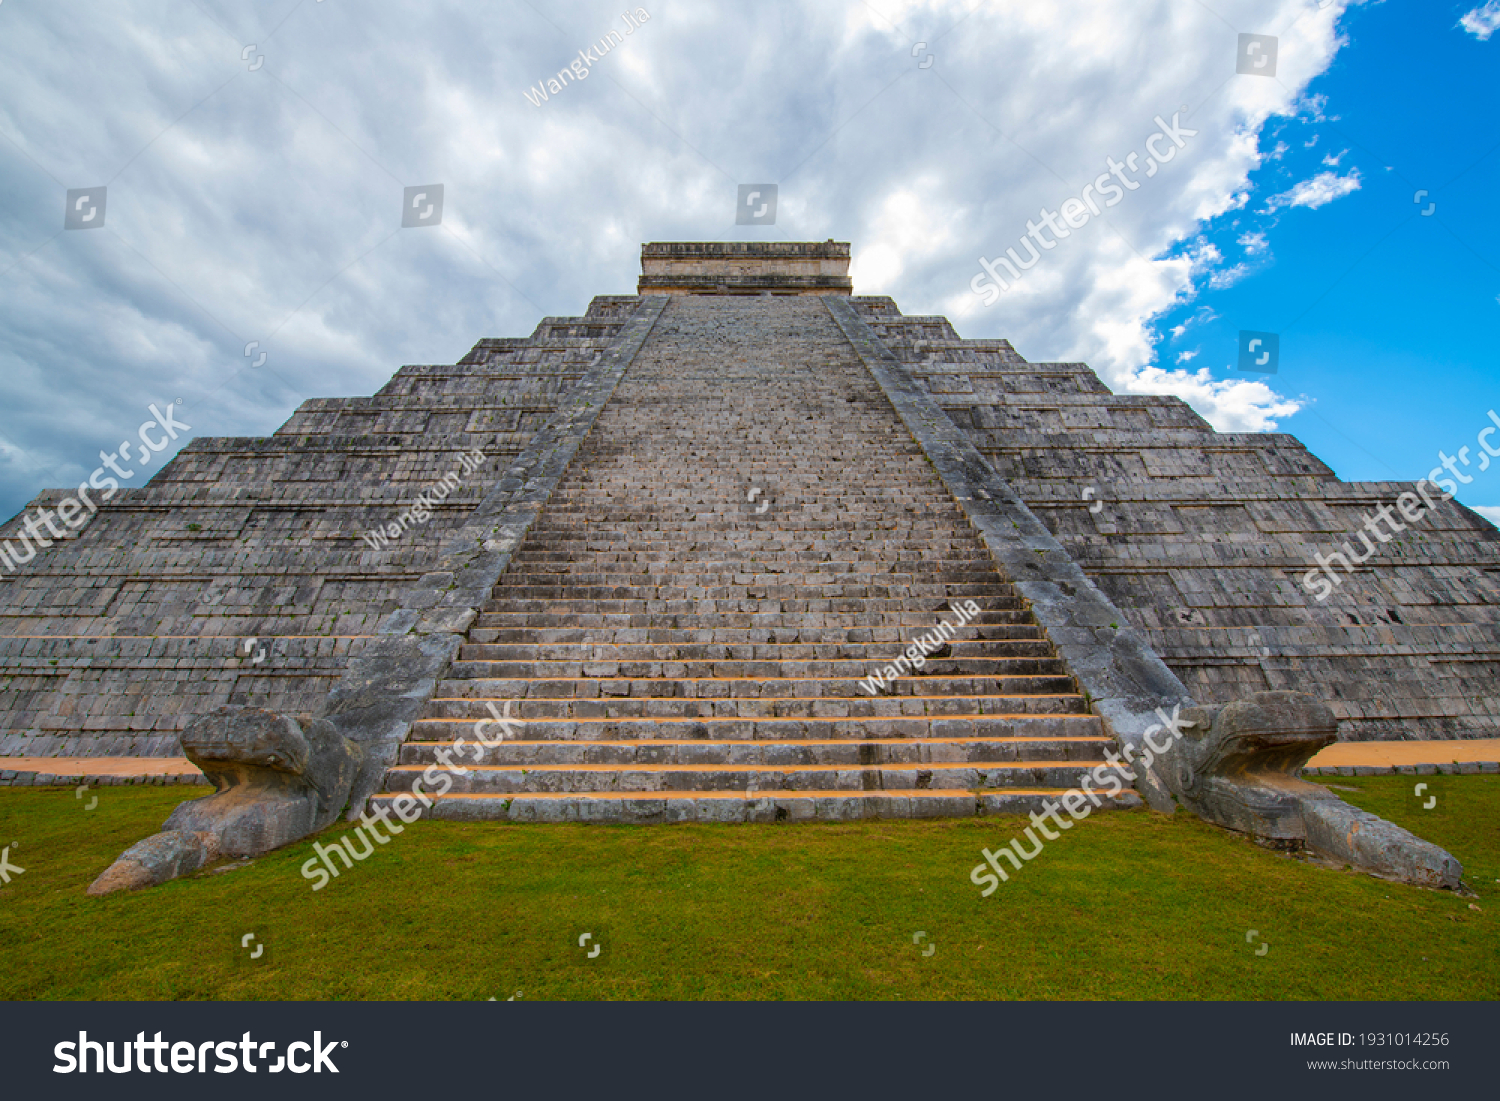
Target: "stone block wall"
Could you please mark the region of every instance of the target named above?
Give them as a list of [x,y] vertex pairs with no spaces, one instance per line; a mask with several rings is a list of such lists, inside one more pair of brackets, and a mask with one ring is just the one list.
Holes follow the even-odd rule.
[[[189,717],[232,702],[299,714],[319,706],[377,627],[592,366],[604,360],[641,298],[596,297],[583,317],[546,317],[528,339],[483,339],[455,365],[404,367],[373,397],[308,400],[268,438],[196,438],[142,488],[119,491],[88,524],[12,572],[0,570],[0,756],[164,756],[178,753],[177,734]],[[1217,433],[1178,398],[1114,395],[1085,364],[1029,364],[1004,340],[961,340],[943,317],[904,316],[888,297],[846,300],[1202,703],[1226,703],[1269,688],[1308,691],[1333,705],[1346,739],[1492,738],[1500,725],[1500,531],[1456,503],[1443,503],[1384,544],[1321,603],[1302,584],[1316,557],[1351,544],[1366,518],[1413,488],[1409,483],[1344,483],[1289,435]],[[642,262],[720,263],[724,270],[642,278],[704,280],[696,293],[847,293],[845,274],[802,274],[802,262],[847,264],[847,243],[649,244]],[[475,449],[485,455],[480,469],[434,507],[430,521],[374,547],[361,534],[396,519]],[[25,514],[60,502],[68,491],[46,490],[0,531],[14,545]]]
[[942,317],[904,316],[889,297],[855,297],[850,302],[1089,575],[1149,638],[1151,644],[1201,703],[1225,703],[1265,689],[1303,690],[1334,706],[1346,740],[1495,737],[1500,721],[1500,530],[1455,502],[1443,503],[1376,550],[1321,603],[1302,583],[1316,558],[1347,544],[1364,553],[1356,533],[1375,510],[1414,488],[1409,482],[1345,483],[1290,435],[1218,433],[1176,397],[1116,395],[1084,364],[1029,364],[1004,340],[962,340]]
[[[590,365],[604,355],[638,298],[596,297],[584,317],[546,317],[529,339],[483,340],[456,365],[404,367],[373,397],[308,400],[269,438],[195,438],[142,488],[120,491],[73,537],[42,549],[16,572],[0,572],[0,756],[162,756],[179,754],[177,735],[189,717],[230,702],[298,713],[316,708],[395,602],[423,574],[443,539],[457,529]],[[462,478],[458,487],[433,504],[430,520],[375,548],[361,534],[394,522],[451,470]],[[0,529],[0,540],[14,540],[25,514],[63,499],[67,491],[47,490]],[[478,450],[484,457],[477,472],[464,478],[459,456]]]
[[849,242],[655,242],[643,244],[641,255],[642,274],[638,282],[638,294],[775,294],[850,295],[852,291]]

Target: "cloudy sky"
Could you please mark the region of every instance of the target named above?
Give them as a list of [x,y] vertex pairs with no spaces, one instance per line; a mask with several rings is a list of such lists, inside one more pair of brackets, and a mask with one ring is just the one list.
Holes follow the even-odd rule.
[[[850,240],[857,293],[890,293],[908,313],[946,313],[965,337],[1007,336],[1031,360],[1085,360],[1120,392],[1179,394],[1224,431],[1293,431],[1347,479],[1416,478],[1475,440],[1499,405],[1500,227],[1489,196],[1500,161],[1500,2],[1312,0],[992,0],[988,2],[651,0],[626,21],[623,3],[438,0],[0,0],[0,514],[12,515],[42,487],[76,485],[165,401],[196,435],[267,435],[305,398],[373,393],[400,364],[453,362],[480,337],[528,335],[542,315],[580,314],[593,294],[633,293],[643,240]],[[1027,230],[1109,172],[1111,160],[1134,186],[1051,247],[1001,295],[974,293],[981,260],[1026,250]],[[736,188],[744,182],[778,186],[775,225],[736,226]],[[407,188],[442,186],[441,224],[402,228]],[[1239,369],[1245,331],[1277,336],[1276,374]],[[1473,506],[1500,506],[1500,471],[1477,472],[1459,497]],[[586,75],[541,100],[535,89],[573,61]],[[582,55],[614,29],[624,44]]]

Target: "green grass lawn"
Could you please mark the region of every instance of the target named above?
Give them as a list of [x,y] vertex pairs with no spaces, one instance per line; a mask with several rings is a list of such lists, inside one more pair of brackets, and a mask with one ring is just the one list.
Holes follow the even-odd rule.
[[[89,899],[83,890],[124,848],[156,830],[187,788],[101,788],[93,812],[69,790],[0,789],[0,842],[24,871],[0,890],[0,999],[508,999],[829,999],[1494,999],[1500,996],[1500,776],[1424,777],[1439,803],[1426,811],[1403,776],[1331,780],[1348,800],[1402,824],[1457,855],[1477,899],[1399,885],[1289,859],[1185,815],[1098,814],[1069,830],[986,899],[968,879],[982,847],[1005,843],[1024,823],[1016,818],[762,826],[529,826],[420,822],[316,893],[298,871],[313,849],[306,841],[228,871],[203,873],[147,891]],[[575,944],[584,931],[607,948],[592,961]],[[248,932],[269,949],[256,961],[239,943]]]

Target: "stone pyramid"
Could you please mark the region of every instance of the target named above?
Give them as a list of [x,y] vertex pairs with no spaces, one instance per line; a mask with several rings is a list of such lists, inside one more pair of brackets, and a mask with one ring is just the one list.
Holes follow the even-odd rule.
[[[70,495],[47,490],[0,531],[17,564],[0,572],[0,756],[175,756],[187,721],[228,703],[327,719],[366,750],[355,802],[405,791],[462,735],[510,700],[517,733],[465,768],[431,812],[454,818],[653,820],[951,815],[1027,809],[1110,768],[1159,707],[1228,703],[1265,690],[1295,689],[1328,701],[1345,740],[1493,737],[1500,649],[1500,532],[1455,502],[1440,502],[1357,564],[1321,602],[1304,582],[1318,557],[1351,543],[1369,515],[1415,488],[1405,483],[1343,483],[1289,435],[1217,433],[1177,398],[1113,395],[1085,364],[1028,363],[1004,340],[961,340],[943,317],[904,316],[890,298],[852,296],[848,244],[645,244],[637,295],[595,298],[584,317],[546,317],[528,339],[483,339],[456,365],[403,367],[374,398],[309,400],[270,438],[195,438],[143,488],[118,492],[66,538],[32,538],[23,522]],[[1138,801],[1113,783],[1110,806]]]

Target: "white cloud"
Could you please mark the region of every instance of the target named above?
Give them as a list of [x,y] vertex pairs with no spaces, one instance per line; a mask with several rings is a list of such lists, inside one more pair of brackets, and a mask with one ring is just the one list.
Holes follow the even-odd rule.
[[1336,155],[1330,154],[1325,156],[1322,161],[1324,165],[1335,168],[1338,166],[1342,159],[1350,150],[1345,149]]
[[[643,240],[850,240],[858,292],[889,292],[908,313],[948,313],[966,337],[1006,336],[1032,360],[1086,360],[1116,389],[1139,385],[1153,348],[1154,323],[1226,262],[1194,243],[1206,220],[1246,204],[1263,125],[1273,116],[1322,111],[1321,100],[1299,98],[1338,52],[1341,3],[1311,11],[1305,0],[1243,0],[1235,24],[1282,28],[1277,80],[1231,77],[1236,36],[1208,9],[1174,0],[1111,5],[1023,0],[879,0],[889,24],[864,5],[650,5],[651,19],[561,95],[536,108],[521,93],[621,23],[618,6],[594,0],[499,18],[473,2],[239,5],[223,0],[118,0],[79,19],[73,5],[3,5],[0,91],[0,512],[15,511],[41,487],[73,484],[97,465],[97,452],[135,431],[147,403],[181,395],[195,435],[267,435],[305,398],[372,394],[403,363],[454,362],[480,337],[527,335],[544,314],[579,314],[593,295],[633,291]],[[1132,153],[1139,187],[1053,250],[989,310],[968,289],[979,258],[1015,244],[1041,208],[1057,206]],[[1211,390],[1179,371],[1150,381],[1173,387],[1217,423],[1269,423],[1287,404],[1266,385],[1239,381]],[[65,188],[109,184],[106,228],[59,233]],[[733,226],[736,182],[779,183],[775,228]],[[443,183],[443,225],[398,230],[403,186]],[[1147,178],[1145,141],[1188,104],[1182,124],[1198,133]],[[270,358],[251,370],[242,349],[255,339]],[[923,71],[909,51],[927,40],[936,64]],[[239,51],[253,41],[266,61],[252,73]],[[1155,42],[1150,64],[1121,43]]]
[[1202,306],[1191,316],[1181,323],[1173,327],[1170,331],[1172,339],[1177,341],[1191,326],[1210,323],[1219,317],[1211,307]]
[[1500,528],[1500,506],[1468,506],[1471,510],[1482,516],[1494,525]]
[[1188,362],[1194,358],[1199,354],[1199,350],[1195,349],[1179,353],[1176,362],[1180,365]]
[[1270,198],[1262,213],[1269,213],[1281,208],[1301,206],[1316,209],[1338,198],[1360,189],[1361,177],[1357,168],[1353,168],[1346,176],[1341,177],[1333,172],[1323,172],[1312,178],[1299,183],[1289,190]]
[[1295,113],[1299,116],[1307,116],[1307,122],[1318,123],[1332,120],[1337,121],[1340,116],[1326,116],[1324,112],[1328,103],[1327,95],[1321,93],[1307,96],[1298,101],[1295,107]]
[[1209,288],[1217,290],[1230,287],[1241,281],[1251,273],[1252,269],[1248,264],[1242,262],[1226,269],[1219,269],[1212,272],[1208,281]]
[[1127,380],[1126,392],[1142,394],[1173,394],[1186,401],[1217,430],[1223,432],[1262,432],[1275,430],[1279,418],[1291,416],[1306,405],[1305,401],[1288,399],[1276,393],[1263,381],[1240,379],[1213,380],[1207,367],[1191,373],[1180,369],[1170,371],[1154,366],[1145,366]]
[[1490,0],[1485,5],[1473,9],[1462,16],[1458,24],[1468,33],[1472,34],[1481,41],[1487,41],[1500,26],[1500,0]]
[[942,182],[937,176],[929,174],[886,196],[871,217],[872,243],[852,251],[850,274],[857,288],[872,294],[886,293],[899,285],[899,277],[908,264],[920,264],[952,247],[951,233],[944,205],[938,198],[942,191]]
[[1268,241],[1266,233],[1261,231],[1248,231],[1238,238],[1238,242],[1244,249],[1247,255],[1255,256],[1268,250]]

